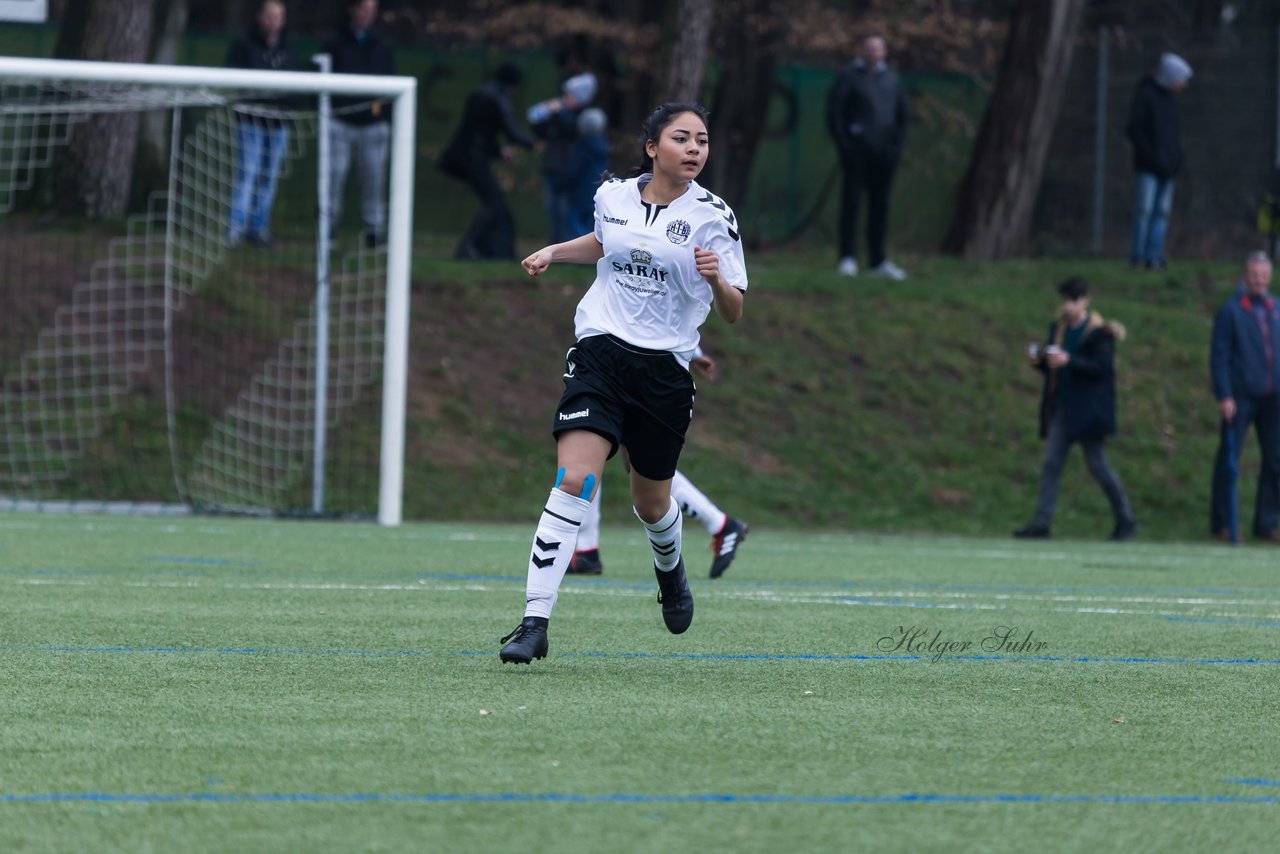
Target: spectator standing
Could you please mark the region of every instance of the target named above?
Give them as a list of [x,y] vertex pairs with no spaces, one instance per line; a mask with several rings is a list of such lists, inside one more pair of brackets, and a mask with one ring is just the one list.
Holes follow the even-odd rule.
[[[236,113],[237,161],[229,207],[228,244],[235,247],[243,239],[262,247],[271,246],[270,221],[280,173],[288,143],[288,126],[285,119],[272,113],[288,106],[287,98],[246,101]],[[283,0],[261,0],[254,21],[242,36],[231,43],[224,63],[225,67],[258,70],[292,70],[296,68],[295,58],[286,33],[286,8]]]
[[592,107],[580,111],[577,120],[577,135],[564,170],[553,182],[555,191],[565,195],[565,232],[577,236],[591,232],[594,227],[594,194],[604,180],[610,162],[610,147],[604,135],[608,120],[602,109]]
[[906,96],[898,74],[887,66],[887,45],[880,35],[869,35],[862,40],[860,56],[851,62],[837,78],[828,96],[827,123],[838,152],[843,175],[838,232],[839,256],[838,273],[848,276],[857,276],[856,237],[860,199],[865,189],[868,201],[867,228],[870,274],[896,280],[906,279],[906,273],[886,257],[886,244],[892,183],[905,143],[908,121]]
[[532,149],[532,136],[516,123],[508,92],[522,82],[523,74],[519,67],[511,63],[502,63],[492,79],[484,83],[468,96],[459,126],[440,157],[439,169],[468,184],[479,198],[481,206],[455,251],[455,257],[463,260],[489,258],[513,259],[515,255],[515,224],[506,197],[492,170],[491,161],[500,156],[509,161],[515,157],[514,148],[501,142],[503,135],[514,145]]
[[1131,231],[1130,265],[1134,268],[1165,269],[1164,247],[1176,176],[1180,173],[1183,162],[1178,96],[1189,84],[1193,71],[1184,59],[1173,53],[1163,53],[1154,73],[1143,77],[1132,99],[1126,133],[1132,145],[1135,176],[1135,197]]
[[597,91],[597,78],[588,71],[568,78],[563,84],[560,97],[539,102],[528,109],[527,119],[535,137],[544,143],[542,161],[543,201],[548,223],[551,243],[567,242],[583,233],[572,233],[568,226],[568,212],[572,202],[572,193],[561,189],[563,175],[568,167],[578,130],[577,122],[579,113],[590,104]]
[[1268,254],[1260,251],[1249,254],[1245,265],[1243,287],[1219,309],[1214,319],[1210,362],[1213,390],[1221,419],[1220,442],[1215,461],[1212,488],[1210,530],[1214,537],[1225,542],[1238,542],[1235,489],[1239,457],[1251,423],[1255,424],[1261,452],[1261,470],[1257,488],[1253,532],[1256,538],[1280,545],[1277,526],[1280,521],[1280,307],[1269,293],[1273,267]]
[[1076,276],[1063,282],[1058,289],[1063,302],[1056,321],[1050,325],[1046,346],[1030,345],[1027,355],[1032,366],[1045,375],[1040,407],[1040,436],[1047,441],[1033,522],[1013,533],[1018,538],[1049,538],[1063,467],[1071,444],[1081,444],[1088,470],[1105,492],[1116,520],[1111,539],[1119,542],[1132,538],[1138,527],[1121,482],[1109,466],[1104,453],[1104,440],[1116,431],[1114,364],[1114,345],[1125,337],[1124,327],[1089,309],[1090,298],[1086,281]]
[[[344,185],[353,157],[356,161],[361,189],[361,209],[365,246],[370,247],[384,244],[386,236],[386,180],[390,138],[391,105],[383,99],[372,100],[358,97],[335,97],[333,101],[334,119],[331,124],[331,174],[329,206],[333,232],[337,231],[341,221]],[[333,58],[333,73],[352,74],[395,75],[395,67],[391,47],[374,27],[378,12],[378,0],[347,0],[346,9],[347,15],[338,32],[321,50]]]

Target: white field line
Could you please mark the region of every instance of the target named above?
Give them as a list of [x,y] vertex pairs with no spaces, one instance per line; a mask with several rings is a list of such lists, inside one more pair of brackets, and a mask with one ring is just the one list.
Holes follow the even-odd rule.
[[[1031,610],[1050,613],[1187,617],[1210,617],[1226,619],[1280,619],[1280,601],[1234,599],[1146,597],[1079,597],[1000,594],[997,602],[977,601],[973,594],[950,591],[939,597],[919,591],[858,593],[847,591],[827,591],[803,594],[765,589],[737,590],[735,589],[701,590],[699,594],[721,599],[788,605],[826,605],[898,608],[919,607],[900,601],[905,598],[950,598],[961,601],[924,603],[930,610],[979,610],[986,611]],[[134,589],[192,589],[423,593],[457,592],[508,593],[519,582],[435,582],[426,578],[416,583],[393,583],[371,584],[331,582],[212,582],[197,580],[171,581],[126,581],[42,578],[38,579],[15,579],[13,583],[26,586],[75,587],[120,587]],[[561,588],[561,595],[630,598],[648,595],[646,591],[633,588],[570,584]],[[1270,609],[1269,613],[1211,610],[1207,608],[1244,605]],[[1123,605],[1184,605],[1188,610],[1130,607]],[[1062,607],[1075,602],[1077,607]]]

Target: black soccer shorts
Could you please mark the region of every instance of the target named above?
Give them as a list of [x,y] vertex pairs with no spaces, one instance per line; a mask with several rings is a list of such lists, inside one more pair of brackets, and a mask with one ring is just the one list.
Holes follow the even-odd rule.
[[665,480],[673,477],[691,419],[696,388],[690,372],[669,352],[636,347],[608,334],[581,339],[566,355],[566,367],[563,375],[564,391],[553,419],[553,436],[568,430],[585,429],[611,440],[610,459],[621,445],[626,447],[633,470],[651,480]]

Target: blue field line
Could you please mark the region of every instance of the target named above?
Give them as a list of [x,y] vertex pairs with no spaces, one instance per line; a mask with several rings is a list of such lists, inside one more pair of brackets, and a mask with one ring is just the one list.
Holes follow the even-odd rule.
[[81,802],[97,804],[167,804],[190,803],[249,804],[397,804],[518,803],[703,805],[707,804],[792,805],[1045,804],[1124,805],[1157,805],[1280,804],[1279,796],[1122,794],[1110,795],[1069,795],[1008,793],[978,794],[923,793],[808,795],[710,793],[676,794],[617,793],[606,794],[542,793],[318,793],[314,792],[238,793],[199,792],[177,793],[54,792],[25,794],[0,792],[0,804],[35,804]]
[[1280,628],[1280,620],[1221,618],[1217,618],[1165,615],[1163,620],[1173,622],[1205,623],[1214,624]]
[[[929,655],[809,654],[717,654],[621,652],[617,653],[595,652],[559,652],[556,657],[663,659],[706,661],[813,661],[852,662],[903,662],[948,661],[988,663],[1136,664],[1173,665],[1280,665],[1280,659],[1230,658],[1186,658],[1067,656]],[[453,654],[466,656],[491,656],[495,652],[467,650]]]
[[425,657],[440,654],[422,650],[362,650],[236,647],[190,647],[156,646],[149,647],[111,646],[87,647],[67,646],[26,647],[10,646],[0,648],[0,653],[63,653],[86,654],[119,653],[146,654],[203,654],[226,655],[289,655],[322,656],[385,657]]
[[976,604],[965,604],[960,602],[950,603],[931,603],[914,600],[888,599],[871,595],[845,596],[831,600],[837,604],[860,605],[866,605],[884,607],[903,607],[925,609],[960,610],[989,611],[995,610],[988,605]]
[[1222,782],[1251,786],[1274,787],[1280,787],[1280,779],[1252,778],[1235,778],[1225,780]]
[[149,561],[183,565],[192,565],[218,567],[249,568],[253,569],[265,567],[261,562],[232,560],[206,557],[154,555],[147,557]]
[[[728,654],[688,653],[606,652],[557,652],[561,657],[653,659],[700,661],[771,661],[900,662],[947,661],[990,663],[1138,664],[1172,665],[1280,665],[1280,659],[1238,658],[1179,658],[1145,657],[958,655],[781,654],[757,653]],[[238,647],[110,646],[50,646],[38,647],[0,646],[0,653],[143,654],[250,655],[346,656],[359,657],[427,657],[439,655],[471,656],[493,656],[494,650],[431,651],[427,650],[360,650]]]
[[[1061,586],[966,584],[947,584],[869,580],[804,581],[775,579],[765,580],[739,580],[721,579],[710,583],[717,587],[739,588],[844,590],[849,589],[902,589],[945,592],[1114,595],[1131,594],[1195,595],[1200,596],[1233,595],[1274,596],[1275,590],[1256,588],[1081,587]],[[220,573],[205,572],[197,567],[218,567],[255,570],[254,578],[295,578],[303,574],[276,570],[265,572],[267,564],[209,558],[156,555],[148,557],[148,561],[194,567],[184,572],[167,571],[146,574],[150,576],[178,575],[182,577],[223,577]],[[395,572],[378,577],[381,582],[390,583],[407,577],[419,581],[444,581],[482,583],[523,584],[526,580],[525,575],[504,575],[483,573],[419,572],[403,575]],[[93,576],[128,577],[132,571],[89,568],[25,567],[0,567],[0,576]],[[564,583],[579,586],[600,586],[615,589],[649,590],[654,587],[651,582],[598,577],[570,577]],[[335,583],[376,583],[369,577],[330,579]],[[953,608],[953,606],[901,602],[905,606],[927,608]]]
[[[713,586],[818,589],[878,588],[935,591],[1015,593],[1115,595],[1120,594],[1213,595],[1275,595],[1274,589],[1125,587],[1086,587],[1019,585],[947,584],[869,580],[795,581],[773,579],[765,580],[740,580],[720,579],[713,582]],[[419,572],[415,577],[420,580],[524,583],[525,576],[482,574]],[[576,577],[568,576],[565,583],[613,586],[628,588],[648,587],[652,585],[601,577]]]

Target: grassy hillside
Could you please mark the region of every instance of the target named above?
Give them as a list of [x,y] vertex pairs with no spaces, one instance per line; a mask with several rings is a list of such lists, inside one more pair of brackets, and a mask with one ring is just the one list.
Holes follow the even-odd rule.
[[[1109,444],[1110,459],[1129,490],[1146,539],[1201,539],[1206,536],[1208,487],[1216,436],[1216,414],[1207,386],[1207,345],[1213,309],[1231,292],[1234,270],[1231,265],[1180,265],[1166,274],[1131,273],[1116,261],[974,264],[948,259],[904,258],[913,278],[905,283],[839,278],[825,259],[775,253],[749,257],[752,287],[743,321],[731,328],[713,317],[704,328],[704,345],[721,361],[722,377],[702,385],[682,469],[727,510],[759,526],[1002,534],[1030,519],[1042,448],[1035,426],[1039,381],[1022,356],[1027,341],[1041,338],[1058,302],[1053,285],[1070,274],[1084,274],[1095,287],[1094,308],[1126,324],[1130,338],[1119,347],[1120,435]],[[571,344],[573,307],[591,277],[587,268],[555,268],[537,284],[522,277],[516,265],[420,261],[415,270],[409,470],[406,479],[406,513],[410,518],[531,520],[554,473],[549,417],[558,395],[563,352]],[[1066,472],[1055,532],[1059,536],[1102,537],[1111,530],[1108,506],[1074,450]],[[613,461],[606,474],[606,520],[626,522],[629,511],[620,463]],[[1241,519],[1251,518],[1257,448],[1247,449]]]

